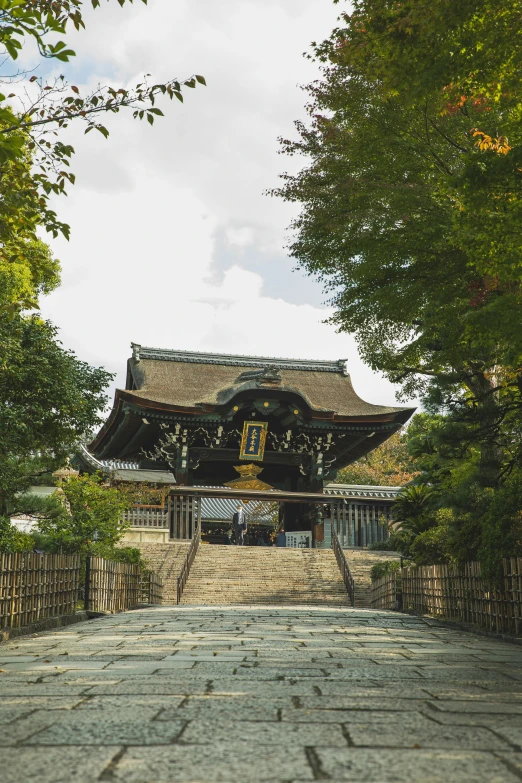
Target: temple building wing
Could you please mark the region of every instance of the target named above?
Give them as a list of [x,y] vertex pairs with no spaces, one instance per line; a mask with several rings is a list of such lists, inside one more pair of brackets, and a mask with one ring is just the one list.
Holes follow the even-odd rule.
[[384,441],[408,420],[415,409],[374,405],[363,401],[355,392],[343,361],[315,361],[215,354],[148,348],[133,343],[133,355],[128,361],[126,388],[116,392],[113,410],[108,420],[88,449],[98,461],[131,461],[141,469],[173,471],[177,483],[183,485],[222,485],[238,478],[235,470],[241,458],[247,461],[249,450],[261,471],[263,484],[286,490],[322,490],[324,480],[340,468],[363,456]]

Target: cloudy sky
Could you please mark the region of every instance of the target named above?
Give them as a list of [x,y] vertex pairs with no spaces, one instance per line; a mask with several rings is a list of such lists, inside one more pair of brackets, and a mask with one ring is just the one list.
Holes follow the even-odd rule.
[[161,103],[166,116],[152,128],[121,114],[109,120],[110,138],[73,129],[69,135],[77,151],[74,162],[77,184],[55,204],[60,217],[72,226],[71,242],[55,241],[51,244],[63,267],[63,285],[43,302],[43,313],[59,326],[63,343],[88,362],[102,364],[118,374],[117,384],[122,386],[130,341],[156,347],[301,358],[347,358],[355,389],[369,402],[395,404],[394,387],[363,365],[351,338],[322,323],[330,312],[319,284],[295,271],[284,249],[294,208],[263,194],[278,184],[279,173],[301,164],[279,156],[277,137],[294,134],[293,121],[304,116],[305,95],[299,87],[317,76],[317,67],[303,56],[311,41],[325,38],[335,25],[339,8],[329,0],[154,0],[121,9],[115,1],[86,16],[87,30],[69,37],[78,58],[63,71],[73,83],[132,85],[148,72],[156,81],[202,73],[209,86],[185,91],[185,103]]

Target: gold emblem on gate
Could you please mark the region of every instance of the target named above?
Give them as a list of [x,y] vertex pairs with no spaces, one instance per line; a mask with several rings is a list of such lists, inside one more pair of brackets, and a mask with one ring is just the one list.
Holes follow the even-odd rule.
[[238,472],[240,477],[225,483],[226,486],[236,489],[265,490],[273,489],[273,487],[257,478],[260,472],[264,469],[253,464],[248,464],[246,465],[234,466],[234,469]]

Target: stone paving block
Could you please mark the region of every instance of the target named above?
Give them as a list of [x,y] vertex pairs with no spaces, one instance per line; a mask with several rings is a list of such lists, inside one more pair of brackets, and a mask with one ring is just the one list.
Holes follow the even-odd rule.
[[11,663],[1,666],[8,672],[12,671],[35,672],[46,673],[57,668],[62,670],[77,669],[87,669],[91,670],[104,669],[108,663],[101,661],[93,661],[88,659],[84,659],[77,661],[67,662],[63,656],[62,658],[54,658],[47,660],[40,660],[34,663]]
[[[522,681],[522,670],[503,669],[507,678],[508,677],[517,681]],[[487,669],[488,674],[493,674],[493,669]],[[499,678],[502,675],[499,670],[498,674]]]
[[[203,651],[199,650],[187,651],[179,651],[164,658],[163,661],[211,662],[215,661],[220,662],[224,661],[243,662],[248,657],[248,653],[239,653],[235,651],[224,650],[218,651],[207,650]],[[252,653],[250,657],[254,657]]]
[[323,723],[346,724],[352,724],[363,723],[368,725],[375,724],[386,724],[390,722],[399,722],[401,726],[408,726],[414,728],[417,724],[428,724],[428,718],[417,711],[407,712],[396,712],[372,710],[349,710],[327,709],[316,710],[295,708],[294,710],[282,710],[282,722],[319,724]]
[[[51,725],[55,720],[59,720],[61,712],[57,710],[48,711],[43,709],[42,711],[36,711],[2,726],[0,733],[0,747],[7,746],[11,746],[29,738],[35,734]],[[3,749],[0,756],[3,757]]]
[[211,686],[212,695],[240,694],[249,694],[258,696],[262,698],[269,697],[283,697],[299,695],[314,695],[318,693],[316,687],[313,683],[318,681],[313,679],[303,680],[266,681],[260,680],[248,680],[242,676],[228,679],[222,678],[210,680]]
[[522,751],[516,752],[499,752],[495,754],[498,758],[504,760],[509,766],[510,770],[518,772],[522,777]]
[[477,667],[437,666],[418,666],[418,670],[422,679],[433,680],[458,681],[462,682],[471,681],[477,682],[484,681],[497,682],[495,681],[507,682],[509,678],[499,672],[496,672],[484,670]]
[[300,696],[299,701],[300,708],[307,710],[322,710],[326,709],[333,710],[375,710],[381,712],[387,712],[418,711],[426,708],[429,699],[397,698],[384,697],[373,691],[366,691],[363,687],[362,692],[363,696],[350,695],[320,696]]
[[103,747],[97,748],[76,746],[72,748],[47,747],[44,754],[39,748],[33,747],[3,748],[1,755],[1,771],[2,783],[23,783],[30,781],[36,781],[40,783],[93,783],[108,765],[120,748]]
[[83,689],[84,693],[89,696],[100,695],[178,695],[199,694],[206,693],[208,686],[208,679],[204,678],[196,680],[183,680],[149,676],[134,678],[130,677],[113,684],[101,684]]
[[176,709],[174,705],[165,709],[157,716],[157,720],[165,720],[180,719],[187,720],[200,719],[208,722],[235,721],[278,721],[281,709],[292,709],[293,706],[290,699],[264,699],[259,697],[245,696],[220,696],[208,695],[206,696],[192,696],[180,707]]
[[56,697],[52,696],[48,697],[44,696],[37,697],[17,696],[0,696],[0,715],[9,714],[12,709],[22,709],[31,711],[39,709],[53,710],[57,709],[62,710],[68,710],[74,708],[83,702],[83,697]]
[[0,700],[5,696],[26,696],[30,697],[35,696],[69,696],[80,695],[88,690],[89,685],[69,686],[64,683],[60,685],[55,685],[48,683],[13,684],[13,682],[3,687],[0,680]]
[[481,726],[496,729],[496,725],[507,723],[514,726],[522,727],[522,715],[514,714],[485,713],[475,712],[439,712],[431,711],[428,713],[432,720],[444,726]]
[[[239,678],[247,678],[251,680],[277,680],[285,678],[301,678],[308,679],[317,678],[322,679],[324,676],[323,670],[319,669],[298,668],[296,667],[270,668],[238,666],[235,670],[235,676]],[[209,675],[217,676],[210,665],[203,670]],[[199,665],[197,671],[200,671]]]
[[397,715],[392,722],[383,722],[378,725],[369,721],[353,722],[348,727],[348,732],[351,740],[355,746],[376,747],[426,748],[459,750],[464,747],[468,750],[506,750],[510,748],[509,744],[498,737],[486,728],[469,726],[442,726],[428,720],[413,722],[410,713],[406,722],[402,715]]
[[522,703],[496,702],[492,700],[488,701],[483,700],[479,701],[448,701],[436,700],[429,703],[436,710],[444,712],[489,713],[512,714],[517,714],[522,715]]
[[508,770],[501,760],[491,753],[466,751],[415,750],[409,753],[399,750],[351,748],[346,750],[317,748],[316,752],[321,764],[321,770],[332,779],[347,780],[354,783],[519,783],[520,779]]
[[[119,710],[75,711],[61,718],[59,711],[54,711],[53,715],[59,716],[48,727],[26,740],[25,744],[48,745],[93,745],[97,746],[110,745],[153,745],[170,744],[181,732],[185,726],[185,721],[160,722],[151,720],[146,708],[142,708],[141,712],[134,714],[123,713]],[[40,718],[39,714],[35,712],[34,718]]]
[[114,712],[120,710],[123,716],[127,716],[129,711],[138,711],[142,709],[154,710],[154,715],[158,715],[160,711],[168,709],[175,709],[187,698],[183,695],[133,695],[129,696],[125,695],[111,696],[93,696],[83,697],[76,708],[77,711],[94,710],[110,710]]
[[480,683],[483,689],[488,692],[498,693],[521,694],[522,692],[522,683],[516,680],[506,681],[502,681],[485,681]]
[[0,732],[2,727],[30,714],[34,711],[34,708],[27,706],[12,706],[5,708],[0,702]]
[[235,742],[239,740],[260,746],[265,746],[303,747],[317,745],[345,748],[347,742],[340,727],[332,725],[285,723],[283,727],[281,723],[257,721],[237,721],[223,720],[218,723],[201,719],[197,719],[192,721],[183,733],[183,742],[189,744],[206,744],[211,736],[211,744],[229,744],[233,751]]
[[362,667],[351,666],[341,669],[329,670],[328,680],[344,680],[373,679],[397,681],[398,680],[421,680],[420,670],[413,667],[387,666],[370,665],[363,664]]
[[9,673],[0,672],[0,689],[5,685],[9,684],[22,683],[34,683],[39,681],[40,677],[36,674],[32,675],[28,675],[22,672]]
[[126,675],[122,674],[118,675],[113,671],[103,670],[91,670],[87,669],[83,670],[74,669],[74,670],[56,670],[40,678],[42,682],[55,682],[57,683],[65,681],[70,682],[73,680],[82,680],[95,679],[100,681],[120,679]]
[[495,730],[498,734],[514,746],[514,750],[522,750],[522,724],[518,721],[518,725],[512,722],[503,721],[502,723],[497,723]]
[[170,671],[178,670],[185,671],[193,669],[196,664],[194,661],[182,660],[177,661],[173,659],[166,661],[164,659],[147,662],[136,660],[132,661],[126,660],[120,660],[107,664],[105,670],[106,672],[122,671],[130,673],[147,675],[152,673],[157,670],[162,669]]
[[209,783],[243,783],[250,780],[254,783],[285,781],[296,777],[301,781],[312,781],[314,777],[304,750],[300,748],[275,746],[268,752],[265,746],[238,741],[231,747],[230,743],[218,745],[177,746],[167,747],[129,748],[115,766],[112,779],[121,783],[185,783],[189,781]]
[[384,681],[376,679],[372,680],[364,678],[359,682],[356,678],[343,680],[326,678],[317,682],[317,687],[320,691],[320,695],[335,697],[344,695],[366,697],[369,693],[377,696],[382,695],[383,698],[406,698],[421,699],[429,696],[425,682],[419,679],[413,680],[408,680],[406,687],[403,681],[399,683],[391,679]]
[[[493,701],[498,699],[498,692],[495,688],[495,692],[488,690],[489,683],[483,683],[479,685],[466,685],[462,684],[448,685],[435,681],[422,684],[425,692],[437,699],[443,700],[447,699],[464,700],[484,699],[485,700]],[[507,693],[501,698],[510,701],[512,696],[514,701],[522,697],[522,694]]]

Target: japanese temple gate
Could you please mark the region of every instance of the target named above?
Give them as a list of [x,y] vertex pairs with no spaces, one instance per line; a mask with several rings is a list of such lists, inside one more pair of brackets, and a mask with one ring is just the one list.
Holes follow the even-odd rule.
[[111,472],[117,480],[146,481],[165,488],[165,505],[131,510],[128,517],[137,540],[171,540],[191,538],[197,522],[205,522],[205,498],[265,501],[279,504],[279,523],[287,532],[309,530],[316,545],[328,544],[328,525],[333,524],[343,545],[365,546],[388,535],[381,519],[389,519],[391,502],[398,489],[381,487],[355,487],[331,484],[338,470],[368,453],[396,432],[413,413],[413,409],[373,405],[362,400],[354,390],[344,361],[316,361],[213,354],[148,348],[133,344],[133,355],[128,361],[126,389],[117,390],[111,415],[92,443],[78,454],[76,463],[82,470]]

